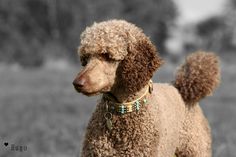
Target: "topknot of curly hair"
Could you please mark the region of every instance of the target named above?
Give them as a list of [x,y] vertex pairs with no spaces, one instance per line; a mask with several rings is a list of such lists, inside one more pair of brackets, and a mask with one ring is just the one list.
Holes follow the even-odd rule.
[[115,60],[123,60],[124,58],[127,54],[127,49],[129,44],[137,42],[138,39],[142,38],[146,37],[145,36],[142,30],[133,24],[130,23],[123,20],[110,20],[108,21],[101,22],[99,23],[95,23],[91,26],[86,28],[84,32],[81,35],[81,44],[79,48],[79,51],[81,56],[86,55],[91,55],[99,53],[108,53],[110,58],[114,59]]

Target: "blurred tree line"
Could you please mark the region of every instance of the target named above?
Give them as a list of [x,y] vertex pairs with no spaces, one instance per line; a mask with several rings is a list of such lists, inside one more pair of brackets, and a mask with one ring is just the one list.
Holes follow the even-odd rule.
[[78,46],[80,33],[84,30],[87,25],[91,25],[95,21],[100,21],[112,18],[125,19],[136,24],[144,29],[146,34],[150,36],[159,49],[160,53],[165,53],[165,42],[169,35],[169,28],[173,26],[177,15],[177,10],[175,5],[172,0],[90,0],[71,0],[67,1],[63,0],[0,0],[0,62],[11,63],[18,63],[25,67],[37,67],[42,65],[47,58],[66,58],[72,60],[76,60],[76,50]]
[[199,48],[212,51],[233,53],[236,49],[236,0],[228,0],[224,8],[224,10],[223,14],[211,17],[194,25],[193,32],[193,36],[195,36],[194,40],[185,42],[185,47],[186,51],[191,51]]

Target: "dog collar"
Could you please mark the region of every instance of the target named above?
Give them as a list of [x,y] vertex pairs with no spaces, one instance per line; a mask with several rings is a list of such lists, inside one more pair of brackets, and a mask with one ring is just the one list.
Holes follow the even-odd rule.
[[106,124],[108,129],[111,130],[112,126],[112,121],[111,121],[113,113],[114,114],[116,114],[121,115],[135,111],[138,112],[142,106],[144,106],[148,104],[147,95],[149,93],[151,94],[153,90],[153,84],[151,80],[150,79],[148,87],[144,94],[138,98],[134,100],[129,102],[121,103],[113,102],[110,97],[106,95],[105,98],[108,101],[105,101],[105,112],[104,116],[106,120]]
[[142,106],[146,105],[148,101],[147,99],[147,95],[148,93],[152,93],[153,87],[152,81],[150,79],[148,87],[144,94],[135,100],[129,102],[121,103],[113,102],[109,96],[105,96],[105,99],[107,99],[106,104],[106,111],[113,113],[122,114],[120,115],[127,113],[135,111],[139,111]]

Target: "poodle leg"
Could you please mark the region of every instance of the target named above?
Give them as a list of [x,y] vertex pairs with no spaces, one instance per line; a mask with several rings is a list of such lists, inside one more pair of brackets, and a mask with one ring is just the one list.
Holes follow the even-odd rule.
[[[176,157],[210,157],[212,156],[211,151],[211,144],[205,144],[207,143],[202,144],[198,141],[200,141],[199,139],[196,139],[192,138],[188,143],[187,145],[182,145],[179,149],[178,147],[175,153]],[[209,142],[210,139],[205,139],[205,140]],[[202,139],[203,140],[202,138],[201,141]]]
[[[203,144],[202,146],[198,140],[200,139],[195,139],[196,141],[189,141],[188,145],[182,146],[179,148],[178,147],[175,153],[176,157],[212,157],[211,148],[211,147],[212,146],[208,145]],[[196,142],[197,140],[199,142]]]
[[209,125],[207,121],[203,115],[199,106],[196,106],[195,110],[188,115],[187,115],[186,119],[184,123],[184,126],[181,131],[180,144],[176,151],[176,156],[179,157],[211,157],[212,155],[211,142],[211,133]]
[[187,137],[183,138],[182,137],[181,143],[182,143],[180,147],[177,148],[175,153],[176,155],[176,157],[211,157],[212,155],[211,143],[211,139],[210,134],[206,133],[206,132],[204,133],[198,129],[199,130],[195,130],[201,132],[202,133],[192,132],[188,132],[187,135],[188,133]]

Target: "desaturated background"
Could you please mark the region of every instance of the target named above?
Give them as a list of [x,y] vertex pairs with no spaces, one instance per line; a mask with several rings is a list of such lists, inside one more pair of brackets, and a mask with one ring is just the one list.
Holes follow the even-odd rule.
[[[86,125],[99,97],[86,97],[75,92],[72,85],[72,81],[81,68],[76,52],[79,45],[79,36],[86,26],[90,25],[95,21],[101,21],[113,18],[125,19],[144,29],[145,33],[150,37],[157,47],[161,55],[166,61],[165,65],[154,75],[154,82],[171,82],[174,78],[174,73],[178,65],[183,61],[185,56],[199,49],[216,52],[221,58],[222,83],[212,96],[206,98],[200,102],[204,112],[210,123],[212,129],[213,143],[213,157],[236,157],[236,107],[235,103],[236,97],[236,67],[235,63],[236,55],[236,0],[178,0],[174,1],[170,0],[74,0],[67,1],[63,0],[0,0],[0,157],[75,157],[79,154]],[[9,150],[12,143],[18,146],[27,146],[27,151],[23,152]],[[9,143],[8,147],[3,146],[4,141]]]

